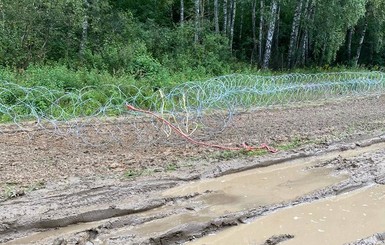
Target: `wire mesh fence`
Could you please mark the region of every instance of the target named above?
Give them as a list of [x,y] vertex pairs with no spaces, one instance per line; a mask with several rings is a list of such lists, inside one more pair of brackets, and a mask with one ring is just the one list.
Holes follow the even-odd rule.
[[68,91],[51,90],[45,87],[27,87],[0,80],[0,133],[25,132],[32,136],[37,132],[41,132],[65,136],[75,136],[90,144],[103,144],[111,142],[119,142],[122,137],[132,139],[133,144],[140,142],[171,142],[172,133],[170,127],[155,118],[144,114],[128,110],[126,105],[130,105],[153,112],[169,121],[187,135],[195,134],[199,137],[215,134],[225,129],[235,115],[239,113],[258,108],[265,108],[271,106],[283,106],[312,101],[333,100],[353,96],[366,96],[378,94],[385,92],[384,74],[379,72],[342,72],[338,73],[302,74],[290,74],[278,76],[261,76],[236,74],[217,77],[204,81],[187,82],[172,88],[163,88],[156,91],[131,85],[105,85],[97,87],[86,87],[80,90]]

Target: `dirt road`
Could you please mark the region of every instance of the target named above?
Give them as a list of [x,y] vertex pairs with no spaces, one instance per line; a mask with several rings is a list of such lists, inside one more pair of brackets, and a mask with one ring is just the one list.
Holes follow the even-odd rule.
[[[75,137],[51,135],[43,131],[31,133],[19,132],[0,133],[0,184],[4,193],[0,212],[0,244],[177,244],[188,242],[196,244],[277,244],[284,241],[288,244],[356,244],[384,244],[385,190],[385,129],[385,97],[383,96],[288,108],[275,108],[236,115],[227,130],[209,137],[203,132],[196,132],[196,137],[207,142],[228,145],[245,141],[255,145],[265,142],[273,145],[281,150],[275,154],[230,153],[192,146],[173,138],[153,143],[149,141],[132,143],[131,130],[127,124],[127,137],[113,143],[99,146],[82,144],[81,139]],[[346,227],[343,235],[339,231],[341,226]],[[153,132],[146,131],[151,138]]]

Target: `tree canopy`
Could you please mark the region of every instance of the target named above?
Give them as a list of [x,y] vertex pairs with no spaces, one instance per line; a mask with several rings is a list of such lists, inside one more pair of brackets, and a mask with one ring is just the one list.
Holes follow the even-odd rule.
[[103,70],[113,74],[128,73],[138,78],[186,69],[202,69],[211,74],[219,74],[227,71],[236,64],[250,65],[257,68],[281,69],[340,64],[349,65],[382,66],[385,62],[385,0],[141,0],[0,0],[0,66],[16,69],[26,69],[29,65],[63,64],[73,69],[83,68]]

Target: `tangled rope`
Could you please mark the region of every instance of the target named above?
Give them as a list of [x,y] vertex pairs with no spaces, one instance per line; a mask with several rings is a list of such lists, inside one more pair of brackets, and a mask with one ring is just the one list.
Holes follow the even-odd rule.
[[175,132],[182,137],[188,141],[196,145],[200,145],[202,146],[214,148],[222,150],[237,151],[243,150],[248,151],[252,151],[265,149],[270,152],[276,154],[277,150],[271,147],[266,144],[262,144],[258,147],[252,146],[250,146],[245,143],[243,143],[241,147],[231,147],[214,144],[204,143],[206,142],[198,141],[193,139],[188,135],[183,132],[176,126],[167,120],[150,111],[146,110],[138,109],[131,105],[126,105],[129,110],[139,112],[150,115],[156,118],[165,124],[169,127]]

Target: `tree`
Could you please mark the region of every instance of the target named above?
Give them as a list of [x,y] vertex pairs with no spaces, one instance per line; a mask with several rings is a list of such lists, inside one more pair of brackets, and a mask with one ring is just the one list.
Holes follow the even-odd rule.
[[234,31],[235,23],[236,11],[236,7],[237,1],[235,0],[231,0],[231,16],[230,25],[229,44],[231,50],[232,50],[234,38]]
[[227,34],[228,26],[228,2],[227,0],[223,0],[223,33],[226,34]]
[[200,12],[200,0],[195,0],[195,31],[194,42],[197,43],[199,42],[200,32],[200,17],[201,19]]
[[263,35],[264,17],[264,0],[260,0],[260,15],[259,32],[259,39],[258,44],[259,42],[258,49],[259,47],[258,54],[258,60],[260,65],[262,66],[263,48]]
[[218,34],[219,34],[220,30],[219,29],[219,11],[218,0],[214,0],[214,17],[215,29],[215,33]]
[[184,0],[180,0],[180,22],[183,27],[184,21],[184,10],[185,12],[184,7]]
[[278,8],[278,4],[277,0],[272,0],[271,8],[270,13],[269,27],[268,28],[266,43],[265,48],[265,53],[262,67],[263,69],[267,69],[269,66],[271,56],[273,39],[274,32],[276,27],[277,13]]
[[291,35],[290,34],[290,39],[288,55],[288,67],[291,68],[293,64],[293,60],[297,45],[299,32],[300,22],[302,11],[303,0],[297,0],[297,4],[294,15],[293,19]]

